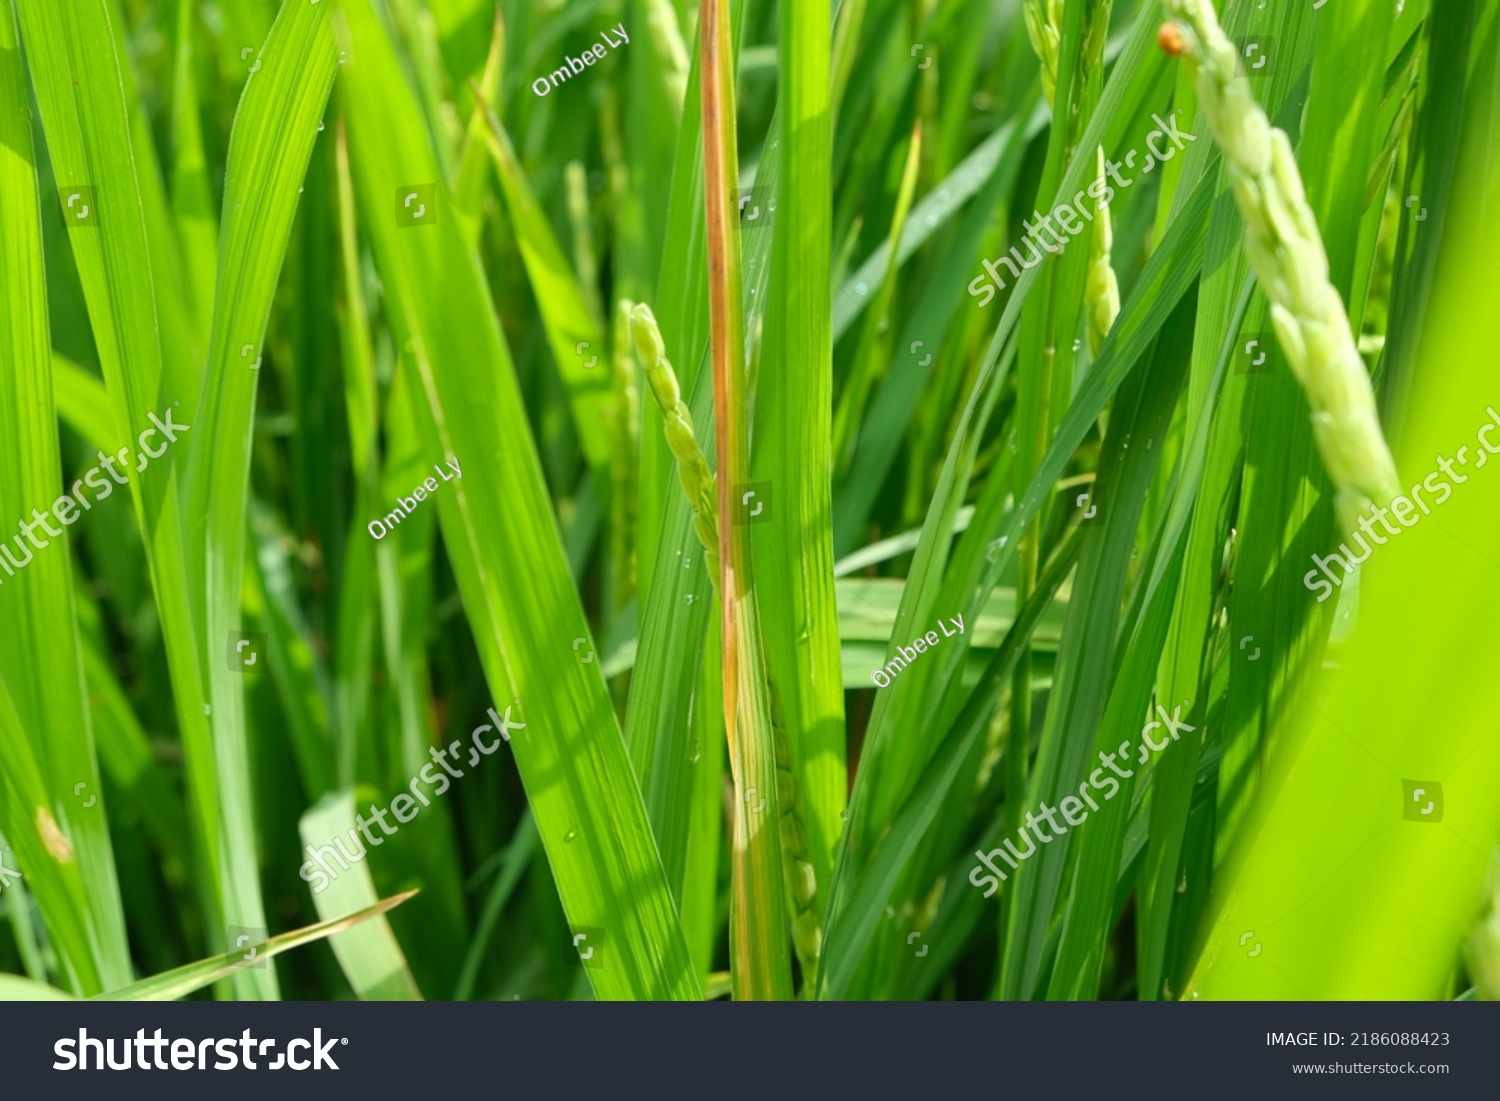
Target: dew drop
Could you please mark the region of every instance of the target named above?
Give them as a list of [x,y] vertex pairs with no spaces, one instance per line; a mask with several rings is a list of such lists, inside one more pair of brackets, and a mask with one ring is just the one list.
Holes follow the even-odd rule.
[[684,595],[684,604],[690,605],[694,602],[695,598],[694,594],[689,593]]
[[320,121],[318,128],[318,132],[323,132],[325,129],[325,123]]
[[570,829],[566,834],[564,838],[565,843],[570,843],[577,837],[577,829]]
[[840,817],[844,821],[849,821],[851,816],[851,810],[847,806],[841,813]]
[[868,285],[862,281],[856,285],[855,290],[856,294],[863,296],[868,292]]
[[701,754],[701,745],[699,741],[695,739],[692,745],[692,750],[690,758],[691,763],[695,764],[699,761]]
[[1082,342],[1081,339],[1075,339],[1072,346],[1073,351],[1077,352],[1081,347]]

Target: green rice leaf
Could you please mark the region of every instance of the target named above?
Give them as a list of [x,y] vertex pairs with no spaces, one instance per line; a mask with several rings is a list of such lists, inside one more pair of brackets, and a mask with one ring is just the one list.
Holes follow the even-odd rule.
[[[321,892],[314,888],[313,901],[325,923],[342,914],[368,910],[379,902],[369,869],[362,859],[350,864],[340,855],[371,851],[385,839],[364,823],[369,850],[356,827],[355,800],[353,792],[345,791],[327,794],[303,815],[299,824],[300,837],[309,852],[320,848],[326,852],[331,843],[339,846],[330,856],[315,856],[332,875]],[[421,1000],[421,994],[387,920],[378,913],[359,924],[331,935],[330,944],[357,996],[366,1001]],[[347,850],[341,845],[345,835],[351,840]],[[340,867],[328,867],[335,860]]]
[[[633,773],[597,667],[579,663],[570,640],[588,634],[522,409],[512,365],[476,259],[441,219],[447,191],[420,130],[417,104],[367,0],[343,0],[339,6],[355,189],[404,345],[403,370],[413,386],[423,448],[435,464],[458,461],[463,476],[439,484],[437,506],[448,551],[496,705],[514,701],[513,720],[525,722],[510,741],[567,918],[575,930],[603,930],[600,966],[585,971],[599,998],[699,998],[700,994]],[[403,183],[386,174],[389,164],[403,164],[406,183],[432,181],[439,222],[430,226],[401,226],[394,217]]]
[[[769,675],[781,696],[803,824],[816,883],[815,906],[824,906],[847,792],[842,683],[834,592],[830,471],[832,459],[832,357],[827,270],[831,246],[831,116],[829,100],[831,14],[827,3],[813,2],[782,8],[781,34],[780,141],[783,155],[798,171],[780,173],[756,408],[752,481],[769,481],[773,491],[771,523],[748,526]],[[743,515],[742,491],[736,491],[730,505]]]
[[[164,373],[150,250],[132,146],[132,115],[124,96],[122,69],[109,5],[102,0],[62,6],[24,0],[15,6],[62,204],[80,224],[67,230],[111,404],[112,437],[129,441],[152,424],[148,416],[181,408],[183,421],[195,416],[197,389],[179,374]],[[207,928],[219,926],[223,909],[220,798],[186,567],[180,524],[178,477],[182,446],[142,470],[124,462],[158,605],[193,806],[192,833]],[[241,883],[256,883],[253,865],[235,869]]]
[[269,938],[262,944],[249,946],[251,953],[231,950],[220,956],[213,956],[98,995],[95,1000],[126,1001],[168,1001],[180,999],[221,979],[246,969],[252,969],[256,962],[269,960],[282,953],[356,927],[362,923],[381,916],[413,897],[417,892],[410,891],[381,900],[358,912],[327,920]]
[[[60,458],[53,390],[39,195],[26,92],[10,3],[0,9],[0,208],[7,212],[0,230],[0,281],[6,289],[0,309],[0,437],[10,442],[9,460],[0,471],[0,516],[43,518],[41,529],[53,538],[36,540],[34,518],[29,533],[11,536],[0,562],[8,576],[0,581],[0,618],[8,626],[0,637],[0,669],[39,764],[46,769],[44,790],[29,791],[21,802],[10,800],[6,832],[19,842],[28,822],[45,815],[62,846],[71,843],[84,893],[67,901],[84,909],[77,917],[89,930],[86,945],[65,934],[59,941],[82,990],[130,979],[131,964],[82,673],[66,527],[82,519],[87,499],[63,496],[80,488],[59,483]],[[65,919],[45,903],[58,901],[52,890],[38,891],[49,927]],[[75,797],[81,783],[94,789],[100,800],[87,810]],[[37,865],[35,875],[46,876],[45,865]]]
[[[254,397],[264,354],[264,330],[308,162],[338,62],[324,7],[295,4],[283,7],[260,54],[261,69],[250,77],[239,106],[229,146],[218,286],[208,361],[184,494],[186,517],[183,533],[191,591],[203,594],[195,613],[201,666],[212,710],[214,758],[223,816],[221,829],[230,874],[225,881],[225,921],[234,925],[265,926],[256,862],[242,678],[224,668],[222,656],[240,619]],[[259,969],[236,976],[243,983],[254,983],[260,996],[276,996],[273,973]]]
[[580,287],[521,169],[507,134],[493,110],[488,110],[485,138],[491,151],[519,245],[547,333],[555,364],[568,392],[575,427],[599,487],[609,484],[612,429],[618,431],[620,413],[612,400],[606,345],[590,315]]

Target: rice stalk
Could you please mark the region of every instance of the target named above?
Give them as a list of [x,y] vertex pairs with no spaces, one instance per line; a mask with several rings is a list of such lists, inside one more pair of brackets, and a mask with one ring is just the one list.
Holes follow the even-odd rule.
[[1023,9],[1027,35],[1041,65],[1041,77],[1044,93],[1049,104],[1054,103],[1058,66],[1058,56],[1061,33],[1063,0],[1027,0]]
[[687,89],[690,65],[688,54],[671,0],[646,0],[647,30],[661,67],[661,75],[669,100],[677,119],[680,120]]
[[[1107,207],[1102,207],[1097,210],[1091,235],[1089,257],[1085,288],[1085,302],[1088,322],[1087,331],[1090,354],[1097,353],[1120,311],[1120,299],[1118,281],[1111,262],[1113,238],[1112,219]],[[1101,145],[1096,152],[1096,178],[1102,178],[1105,171],[1104,151]]]
[[654,399],[663,414],[663,432],[675,461],[679,482],[693,512],[694,529],[704,550],[711,580],[716,586],[719,582],[718,528],[716,499],[717,480],[697,442],[690,411],[682,399],[675,372],[665,357],[665,346],[653,314],[645,303],[633,305],[630,314],[632,335]]
[[[1087,335],[1091,354],[1096,354],[1120,310],[1118,281],[1111,263],[1113,238],[1112,217],[1108,207],[1101,204],[1095,211],[1089,242],[1089,257],[1085,288],[1085,305],[1087,316]],[[1041,65],[1042,86],[1050,107],[1054,102],[1063,0],[1028,0],[1024,9],[1028,37]],[[1109,6],[1108,2],[1090,18],[1083,49],[1085,60],[1097,67],[1102,61],[1102,49],[1109,20]],[[1103,145],[1097,148],[1095,178],[1102,179],[1106,173]]]
[[[783,877],[777,818],[773,734],[747,525],[730,523],[719,529],[719,603],[722,613],[724,709],[735,795],[731,849],[730,958],[734,995],[738,1001],[792,997],[791,955],[787,945],[784,900],[777,888]],[[740,180],[733,19],[727,0],[701,0],[699,22],[700,105],[703,141],[704,216],[710,365],[713,387],[719,514],[727,518],[733,505],[730,492],[750,479],[745,292],[737,193]]]
[[[664,434],[675,458],[682,487],[693,511],[695,531],[703,548],[711,582],[718,586],[718,526],[715,499],[716,480],[697,442],[687,407],[682,403],[675,374],[665,356],[665,346],[653,314],[647,304],[636,304],[629,314],[636,347],[664,421]],[[822,923],[814,903],[818,882],[812,863],[782,702],[773,678],[766,676],[770,699],[779,816],[778,827],[782,845],[784,886],[794,917],[792,922],[793,942],[803,973],[811,984],[821,955]]]
[[568,162],[564,174],[568,213],[572,231],[574,258],[579,287],[591,315],[597,325],[602,325],[603,313],[599,291],[598,268],[589,211],[586,172],[582,164],[577,160]]
[[1356,529],[1360,515],[1373,505],[1385,505],[1401,491],[1394,462],[1381,428],[1372,388],[1339,292],[1330,282],[1327,255],[1309,204],[1287,133],[1271,125],[1244,78],[1236,76],[1237,51],[1223,31],[1209,0],[1167,0],[1166,7],[1178,22],[1162,26],[1161,40],[1166,51],[1184,56],[1194,76],[1195,87],[1225,161],[1236,203],[1245,223],[1245,247],[1250,266],[1271,303],[1272,321],[1280,344],[1310,406],[1316,444],[1336,491],[1335,504],[1342,530]]

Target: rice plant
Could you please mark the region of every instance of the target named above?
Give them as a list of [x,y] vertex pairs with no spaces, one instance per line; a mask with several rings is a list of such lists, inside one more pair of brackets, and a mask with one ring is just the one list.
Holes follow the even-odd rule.
[[1462,0],[518,0],[0,0],[0,528],[0,678],[0,998],[287,999],[1279,999],[1496,997],[1500,749],[1492,551],[1500,534],[1500,387],[1491,368],[1500,240],[1491,158],[1500,74],[1500,8]]

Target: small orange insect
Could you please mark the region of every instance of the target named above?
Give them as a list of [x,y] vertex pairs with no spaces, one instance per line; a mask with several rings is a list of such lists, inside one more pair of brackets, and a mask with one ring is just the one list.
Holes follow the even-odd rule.
[[1169,56],[1180,56],[1185,52],[1186,44],[1179,28],[1174,22],[1164,22],[1159,28],[1157,38],[1158,44]]

